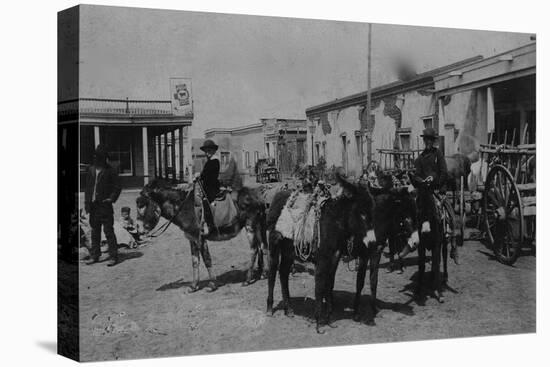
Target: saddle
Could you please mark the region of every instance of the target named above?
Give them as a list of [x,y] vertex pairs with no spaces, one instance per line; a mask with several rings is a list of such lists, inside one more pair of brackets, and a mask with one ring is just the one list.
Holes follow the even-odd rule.
[[213,218],[214,225],[219,228],[230,226],[234,225],[238,220],[238,210],[236,205],[229,190],[221,190],[218,194],[215,199],[210,205],[211,210]]

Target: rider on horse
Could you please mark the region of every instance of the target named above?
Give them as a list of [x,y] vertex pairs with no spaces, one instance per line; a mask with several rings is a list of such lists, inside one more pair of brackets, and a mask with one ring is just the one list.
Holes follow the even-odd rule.
[[[434,144],[438,137],[436,131],[432,128],[426,128],[421,136],[425,145],[425,149],[415,161],[415,171],[413,179],[413,184],[418,190],[417,204],[419,215],[420,223],[422,223],[422,232],[430,231],[430,218],[431,213],[435,213],[435,194],[437,191],[446,192],[445,184],[447,179],[447,168],[445,158],[443,154]],[[450,256],[458,263],[458,255],[456,246],[452,246]],[[399,255],[400,259],[415,249],[406,246]],[[431,230],[437,231],[437,227]]]
[[214,155],[218,149],[218,146],[213,140],[207,139],[200,148],[206,154],[207,160],[198,179],[203,191],[202,203],[204,214],[204,218],[205,222],[203,226],[203,231],[206,236],[209,232],[209,229],[214,227],[213,218],[210,206],[210,203],[214,201],[220,190],[220,183],[218,178],[220,171],[220,160]]

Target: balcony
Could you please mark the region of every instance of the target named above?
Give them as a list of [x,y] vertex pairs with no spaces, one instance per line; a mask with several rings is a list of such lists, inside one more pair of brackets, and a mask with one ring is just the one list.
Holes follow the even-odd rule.
[[58,103],[58,120],[61,122],[71,120],[76,120],[80,115],[80,119],[104,120],[107,122],[114,120],[128,120],[128,122],[143,122],[147,120],[158,121],[159,119],[176,120],[190,120],[194,117],[191,109],[189,113],[183,115],[179,114],[175,115],[172,110],[171,100],[140,100],[118,99],[81,98],[72,100],[64,101]]

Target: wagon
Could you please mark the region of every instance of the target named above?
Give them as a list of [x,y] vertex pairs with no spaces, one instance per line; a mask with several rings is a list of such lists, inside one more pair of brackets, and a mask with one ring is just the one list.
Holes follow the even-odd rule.
[[535,144],[528,144],[508,145],[482,144],[480,150],[482,162],[486,162],[488,170],[483,186],[477,188],[483,193],[482,204],[482,212],[486,238],[498,260],[502,263],[509,265],[514,264],[521,252],[523,246],[535,244],[536,202],[535,161],[536,148]]
[[280,182],[281,180],[280,173],[278,169],[275,164],[274,160],[265,159],[261,159],[257,161],[256,170],[256,182],[261,183]]

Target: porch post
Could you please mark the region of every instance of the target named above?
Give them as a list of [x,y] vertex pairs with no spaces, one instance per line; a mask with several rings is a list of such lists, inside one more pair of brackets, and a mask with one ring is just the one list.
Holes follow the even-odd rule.
[[157,175],[157,168],[158,166],[157,161],[156,142],[156,137],[157,136],[153,135],[153,139],[151,140],[153,145],[153,164],[154,168],[153,171],[153,175],[156,179]]
[[177,174],[176,155],[176,147],[175,130],[170,131],[171,137],[171,146],[172,144],[171,153],[171,158],[173,171],[172,172],[172,179],[175,181],[177,178]]
[[144,185],[148,184],[149,180],[148,151],[148,134],[147,127],[142,127],[142,138],[143,160],[143,165]]
[[94,145],[95,143],[94,150],[100,143],[100,130],[99,126],[94,126]]
[[164,177],[167,181],[168,179],[168,166],[169,168],[168,161],[168,133],[166,132],[163,137],[164,139],[164,164],[165,172]]
[[179,131],[178,129],[179,135],[179,176],[181,181],[184,181],[184,158],[183,141],[184,143],[183,136],[183,127],[179,127]]
[[162,178],[162,170],[163,168],[162,157],[161,135],[157,135],[155,138],[156,141],[155,142],[157,155],[158,163],[158,173],[157,178]]
[[487,86],[487,132],[490,133],[495,131],[495,121],[494,100],[494,96],[493,89],[490,85],[488,88]]

